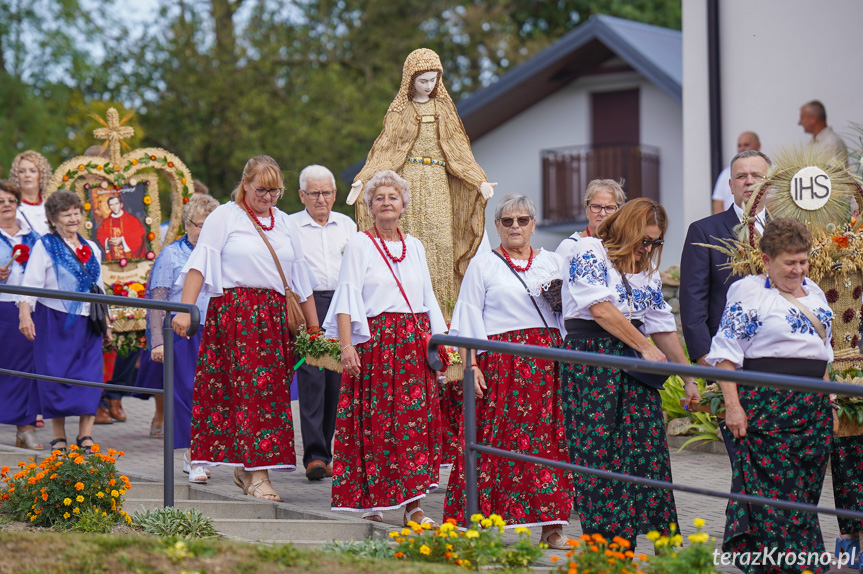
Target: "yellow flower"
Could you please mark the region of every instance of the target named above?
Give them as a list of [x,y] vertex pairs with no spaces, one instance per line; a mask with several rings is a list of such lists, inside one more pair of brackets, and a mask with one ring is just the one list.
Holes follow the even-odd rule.
[[479,522],[484,518],[482,514],[477,513],[477,514],[472,515],[470,518],[471,522]]
[[102,491],[96,493],[96,497],[100,499],[104,497],[105,495]]
[[419,553],[426,555],[430,555],[431,551],[431,548],[426,545],[422,545],[419,549]]
[[456,528],[450,523],[444,523],[439,528],[440,532],[445,533],[449,532],[454,530]]
[[408,528],[403,528],[401,531],[401,535],[406,536],[411,534],[411,530]]
[[675,533],[677,529],[677,525],[675,522],[671,522],[669,525],[669,530],[670,528],[671,533]]
[[702,543],[706,543],[709,539],[709,534],[702,532],[700,532],[695,534],[689,535],[688,538],[691,542],[702,544]]
[[675,534],[671,539],[670,543],[674,546],[681,546],[682,544],[682,536],[679,534]]
[[84,497],[82,495],[78,495],[76,498],[76,500],[78,503],[82,503],[84,501]]
[[62,503],[66,506],[70,506],[72,502],[73,501],[69,498],[65,498]]
[[397,531],[393,531],[395,532],[390,532],[389,535],[390,538],[395,538],[399,536],[399,532]]
[[111,496],[116,498],[117,497],[119,496],[119,492],[116,490],[112,490],[110,494],[111,494]]
[[35,515],[31,515],[30,520],[32,522],[36,520],[37,516],[34,514]]
[[662,537],[655,541],[655,545],[658,549],[659,548],[663,547],[669,544],[669,539],[668,538],[663,536],[664,537]]
[[125,490],[124,489],[120,489],[119,492],[120,495],[124,495],[125,494]]
[[479,532],[476,530],[470,529],[465,532],[465,537],[471,539],[480,537],[479,536]]
[[415,530],[418,528],[420,528],[420,525],[414,521],[411,520],[405,525],[409,528]]
[[453,531],[449,532],[449,537],[452,538],[458,538],[459,534],[457,532]]
[[489,518],[485,518],[480,521],[481,526],[484,528],[488,528],[492,526],[492,522]]
[[78,507],[74,507],[76,508],[73,508],[73,514],[79,514],[80,512],[79,508]]
[[491,514],[489,518],[490,518],[495,526],[504,526],[505,522],[500,515],[496,514]]
[[515,533],[519,534],[523,534],[530,535],[531,533],[530,529],[527,528],[523,526],[519,526],[514,529]]
[[66,519],[68,519],[71,515],[67,512],[63,514],[63,518]]
[[696,518],[693,523],[695,527],[699,528],[703,528],[705,526],[705,522],[704,520],[700,518]]

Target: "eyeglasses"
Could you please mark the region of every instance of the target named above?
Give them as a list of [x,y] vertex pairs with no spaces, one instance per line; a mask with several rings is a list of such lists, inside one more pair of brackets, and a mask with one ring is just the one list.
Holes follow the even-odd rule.
[[613,213],[617,210],[618,206],[616,205],[607,205],[605,206],[597,204],[589,204],[589,208],[592,213],[597,214],[604,211],[607,215]]
[[201,223],[199,224],[191,220],[189,222],[189,226],[193,228],[200,229],[202,229],[204,223]]
[[0,199],[0,205],[6,205],[4,204],[14,205],[18,204],[18,200],[14,199]]
[[306,192],[305,190],[301,190],[303,194],[314,199],[316,201],[322,198],[328,201],[336,192],[336,190],[325,191],[319,192]]
[[649,246],[654,247],[658,247],[664,245],[664,239],[653,239],[646,237],[641,240],[642,247],[647,247]]
[[499,219],[500,223],[505,227],[508,228],[512,227],[515,221],[517,221],[520,227],[526,227],[530,222],[532,218],[528,216],[521,216],[516,218],[510,217],[503,217]]
[[273,188],[269,189],[265,188],[253,188],[255,193],[257,197],[262,198],[269,194],[274,198],[278,199],[285,190],[282,188]]

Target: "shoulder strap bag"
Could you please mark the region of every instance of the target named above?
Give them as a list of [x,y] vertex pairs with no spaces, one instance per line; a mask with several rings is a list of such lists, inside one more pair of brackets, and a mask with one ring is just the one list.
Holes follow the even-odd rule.
[[[95,303],[91,302],[88,319],[90,324],[94,331],[104,337],[108,331],[108,320],[109,312],[108,305],[101,303]],[[92,276],[74,251],[63,238],[57,235],[58,239],[65,245],[70,252],[73,258],[81,267],[84,272],[90,279],[90,293],[104,295],[105,293],[101,286],[97,285],[96,281]],[[91,257],[96,257],[95,253],[91,253]]]
[[534,298],[530,293],[526,283],[518,273],[501,254],[494,250],[491,251],[502,260],[523,286],[535,308],[549,334],[551,335],[551,331],[546,320]]
[[[660,390],[664,388],[664,382],[668,379],[669,375],[656,374],[626,369],[623,369],[626,373],[643,384],[652,388]],[[632,309],[634,305],[634,298],[631,287],[624,273],[620,272],[621,279],[630,305],[630,313],[629,320],[632,321]],[[623,355],[640,359],[643,359],[643,355],[626,344]]]
[[[363,233],[365,233],[376,247],[379,253],[389,269],[402,295],[410,310],[416,325],[417,330],[421,337],[423,349],[426,351],[426,362],[429,368],[433,368],[428,362],[428,348],[431,337],[431,333],[422,329],[399,279],[396,276],[393,269],[378,243],[368,230]],[[446,370],[450,364],[449,357],[443,345],[438,347],[438,355],[443,364],[442,370]],[[407,248],[405,243],[405,249]]]
[[790,293],[785,292],[773,286],[779,294],[799,309],[802,314],[809,320],[823,342],[826,342],[826,330],[820,319],[818,319],[810,309],[799,301],[795,296]]
[[285,291],[286,309],[286,316],[288,323],[288,328],[290,333],[293,338],[297,337],[301,326],[305,325],[305,318],[300,307],[299,301],[299,297],[289,286],[279,260],[273,248],[255,219],[244,207],[243,209],[267,247],[274,261]]

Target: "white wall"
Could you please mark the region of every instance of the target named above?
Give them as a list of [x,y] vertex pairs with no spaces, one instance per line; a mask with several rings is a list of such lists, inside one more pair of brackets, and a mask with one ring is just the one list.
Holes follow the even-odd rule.
[[[760,135],[763,151],[769,155],[796,144],[804,144],[810,138],[797,123],[801,104],[813,99],[820,99],[827,109],[828,123],[854,147],[860,147],[848,122],[863,123],[863,111],[859,95],[863,90],[863,75],[859,70],[859,30],[863,17],[863,3],[859,0],[832,0],[821,2],[802,0],[721,0],[720,5],[720,63],[721,81],[723,160],[727,163],[736,151],[736,139],[741,131],[752,130]],[[687,1],[683,5],[684,103],[684,182],[687,195],[686,224],[709,213],[709,153],[706,17],[705,2]]]
[[[541,211],[542,178],[540,153],[543,149],[590,144],[590,92],[639,88],[641,96],[640,125],[642,143],[660,147],[660,182],[663,201],[666,206],[679,203],[675,198],[680,196],[681,117],[680,105],[660,91],[638,74],[631,72],[598,76],[579,79],[472,142],[473,155],[486,172],[490,181],[499,183],[494,196],[489,202],[486,214],[487,228],[492,246],[498,244],[493,222],[494,210],[502,197],[509,193],[520,193],[530,196]],[[545,230],[539,228],[532,242],[534,246],[554,250],[561,240],[575,230]],[[680,252],[678,247],[665,250],[678,254],[666,256],[662,266],[678,262]],[[669,239],[670,244],[682,242],[683,236],[674,231]]]

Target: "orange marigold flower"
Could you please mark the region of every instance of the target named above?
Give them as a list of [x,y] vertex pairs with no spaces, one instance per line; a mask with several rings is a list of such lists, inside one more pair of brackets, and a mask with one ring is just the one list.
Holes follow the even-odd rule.
[[2,474],[4,475],[10,471],[10,467],[6,466],[2,466],[4,467],[0,468],[0,474]]
[[613,555],[614,553],[609,549],[607,549],[604,551],[604,555],[608,557],[614,556]]
[[398,552],[394,554],[395,559],[396,558],[399,559],[403,557],[404,557],[404,553],[400,552]]
[[85,486],[82,482],[77,482],[74,486],[74,487],[77,491],[81,491],[84,490]]
[[98,453],[100,449],[99,445],[97,444],[93,444],[91,447],[91,451],[95,453]]
[[593,541],[602,544],[607,544],[607,542],[605,538],[600,534],[596,533],[594,533],[591,537]]
[[39,481],[34,477],[29,477],[28,479],[28,483],[32,485]]
[[635,557],[635,555],[633,551],[627,550],[624,554],[627,558],[631,559]]
[[553,556],[549,559],[553,562],[551,563],[556,563],[559,559],[559,557],[557,556]]
[[589,542],[591,539],[590,535],[586,534],[584,534],[579,538],[584,541]]
[[122,451],[118,451],[117,454],[118,457],[120,457],[124,456],[124,452]]
[[32,462],[26,467],[29,469],[33,469],[37,468],[37,465],[33,462]]
[[846,236],[833,236],[832,239],[837,245],[837,246],[841,248],[845,248],[849,247],[850,243],[850,239]]
[[53,473],[53,474],[49,476],[49,479],[53,480],[54,479],[57,477],[57,473]]
[[114,486],[116,483],[117,482],[113,479],[112,479],[107,483],[111,486]]
[[598,552],[599,548],[597,546],[593,545],[589,547],[589,550],[592,552]]
[[42,496],[43,501],[47,501],[48,499],[48,495],[47,493],[43,493]]

